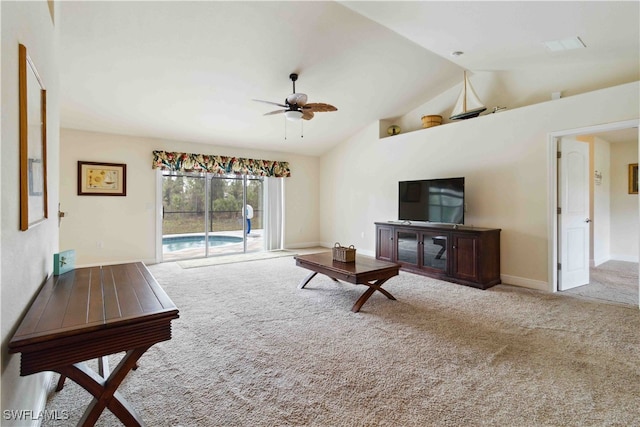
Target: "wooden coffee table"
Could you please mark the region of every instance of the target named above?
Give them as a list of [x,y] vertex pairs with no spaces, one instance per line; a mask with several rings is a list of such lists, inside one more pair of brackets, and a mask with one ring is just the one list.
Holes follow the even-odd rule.
[[298,289],[303,289],[316,274],[320,273],[325,275],[337,282],[341,280],[348,283],[365,285],[369,288],[363,293],[353,306],[351,310],[357,313],[360,309],[375,291],[379,291],[392,301],[397,299],[387,291],[381,287],[387,280],[399,274],[400,265],[394,263],[378,260],[374,258],[360,255],[356,255],[356,261],[349,263],[334,261],[331,251],[321,253],[296,256],[296,265],[313,271],[298,285]]

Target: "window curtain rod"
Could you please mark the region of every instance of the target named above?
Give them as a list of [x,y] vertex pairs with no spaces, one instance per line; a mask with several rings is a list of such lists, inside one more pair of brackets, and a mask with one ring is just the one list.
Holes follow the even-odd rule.
[[175,152],[159,151],[153,151],[153,163],[152,168],[170,171],[189,172],[206,172],[216,174],[228,174],[247,175],[282,178],[291,176],[288,162],[222,156]]

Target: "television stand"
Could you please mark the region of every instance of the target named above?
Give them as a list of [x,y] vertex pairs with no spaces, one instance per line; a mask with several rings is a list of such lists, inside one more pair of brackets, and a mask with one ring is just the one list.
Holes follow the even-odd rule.
[[482,228],[460,225],[438,224],[408,224],[393,222],[376,222],[376,258],[400,264],[402,270],[411,272],[446,281],[482,289],[486,289],[500,283],[500,229]]

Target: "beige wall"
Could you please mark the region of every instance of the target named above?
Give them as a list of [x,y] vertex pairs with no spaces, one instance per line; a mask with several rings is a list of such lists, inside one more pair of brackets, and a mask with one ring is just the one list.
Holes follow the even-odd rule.
[[611,234],[611,259],[637,262],[639,254],[638,246],[639,220],[640,215],[639,211],[638,194],[628,194],[628,164],[638,162],[638,141],[630,141],[628,142],[611,144]]
[[[593,141],[593,166],[594,172],[598,171],[602,177],[599,185],[592,180],[593,184],[592,203],[593,201],[592,224],[592,232],[593,264],[596,266],[610,259],[611,227],[611,205],[610,201],[612,184],[610,148],[610,143],[597,137],[592,137]],[[638,218],[636,218],[636,225],[638,222]]]
[[[5,410],[28,410],[37,411],[44,408],[45,388],[51,375],[43,373],[24,377],[19,377],[20,355],[8,355],[8,344],[30,302],[46,278],[52,273],[53,254],[58,248],[57,206],[58,200],[59,124],[59,90],[56,58],[58,45],[58,31],[54,26],[46,2],[1,2],[1,49],[2,53],[1,76],[1,157],[3,164],[1,174],[1,301],[2,367],[1,374],[2,396],[2,425],[32,425],[29,419],[19,421],[5,417]],[[48,204],[49,219],[26,231],[19,231],[19,146],[18,47],[20,43],[25,45],[42,79],[47,92],[47,122]]]
[[636,82],[611,88],[488,115],[469,120],[380,139],[380,125],[374,123],[321,157],[320,170],[321,187],[320,202],[323,209],[320,240],[326,245],[339,240],[343,244],[354,244],[361,253],[373,254],[375,250],[374,222],[397,219],[397,184],[401,180],[464,176],[466,180],[466,225],[501,228],[501,273],[504,283],[551,290],[548,278],[550,216],[549,211],[549,133],[606,123],[639,118],[639,84]]
[[[67,213],[60,228],[60,246],[62,250],[76,249],[77,265],[94,265],[141,260],[147,262],[155,262],[157,208],[161,205],[156,198],[157,171],[151,168],[153,150],[179,151],[274,160],[289,161],[292,176],[285,179],[285,247],[302,247],[317,244],[319,233],[318,182],[319,158],[291,154],[242,149],[228,147],[63,129],[61,133],[61,158],[60,195],[61,209]],[[127,197],[77,196],[77,164],[78,160],[127,164]]]

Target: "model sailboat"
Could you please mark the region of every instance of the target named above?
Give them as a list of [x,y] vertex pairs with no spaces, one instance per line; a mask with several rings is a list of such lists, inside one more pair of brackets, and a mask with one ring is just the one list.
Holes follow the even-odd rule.
[[463,87],[461,92],[453,109],[450,119],[453,120],[466,119],[476,117],[482,112],[486,110],[486,108],[480,100],[471,85],[467,77],[466,71],[465,70],[464,75]]

